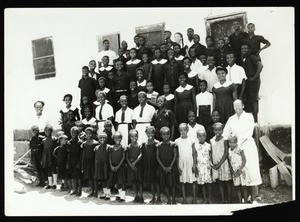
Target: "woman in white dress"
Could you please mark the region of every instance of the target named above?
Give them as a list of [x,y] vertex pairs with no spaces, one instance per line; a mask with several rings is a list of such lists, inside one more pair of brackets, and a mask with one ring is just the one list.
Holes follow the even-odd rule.
[[34,104],[34,106],[36,113],[33,118],[32,126],[33,125],[37,125],[39,128],[39,134],[45,136],[44,129],[47,124],[51,125],[50,124],[50,121],[48,117],[44,114],[43,115],[43,110],[45,103],[42,101],[36,101]]
[[253,115],[244,111],[244,103],[240,100],[235,100],[233,104],[234,104],[234,109],[236,114],[235,114],[229,118],[225,126],[223,133],[224,139],[228,139],[232,133],[234,135],[238,138],[238,147],[244,151],[245,156],[247,160],[246,165],[251,179],[251,183],[249,185],[251,188],[252,193],[251,197],[252,201],[256,199],[254,198],[258,195],[256,191],[256,186],[260,185],[262,182],[259,165],[259,160],[258,151],[254,140],[252,136],[254,128],[254,120]]

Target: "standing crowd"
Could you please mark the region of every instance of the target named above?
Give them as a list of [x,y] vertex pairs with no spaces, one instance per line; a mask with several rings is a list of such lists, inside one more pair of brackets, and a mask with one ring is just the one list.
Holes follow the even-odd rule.
[[[197,184],[201,187],[204,203],[212,203],[212,183],[217,182],[222,203],[231,203],[232,184],[236,188],[239,202],[254,201],[258,194],[255,187],[261,183],[257,149],[252,136],[258,112],[258,95],[260,84],[260,73],[263,67],[259,53],[270,45],[269,41],[260,36],[254,34],[255,25],[250,22],[247,26],[248,33],[242,31],[239,22],[233,23],[234,34],[218,39],[216,43],[211,35],[206,37],[206,47],[200,43],[200,36],[191,28],[187,29],[188,40],[184,42],[182,33],[175,33],[173,43],[170,31],[164,31],[164,43],[159,46],[154,44],[148,49],[145,37],[138,35],[134,37],[136,47],[129,50],[126,41],[122,42],[117,54],[109,49],[109,40],[103,40],[103,49],[96,60],[91,60],[88,66],[82,66],[82,76],[78,85],[81,91],[80,108],[72,107],[72,94],[63,95],[64,106],[60,111],[61,129],[54,138],[52,125],[43,123],[42,111],[45,102],[37,101],[34,105],[39,121],[32,128],[33,137],[30,142],[31,156],[38,173],[39,185],[48,189],[57,189],[57,178],[62,181],[61,190],[66,190],[72,195],[81,196],[82,185],[88,181],[91,189],[90,197],[98,197],[98,190],[102,190],[101,198],[110,200],[112,188],[118,188],[117,201],[125,201],[127,187],[131,186],[135,193],[134,202],[144,203],[143,190],[145,186],[150,187],[152,194],[151,204],[161,204],[161,189],[164,189],[168,204],[175,204],[176,186],[181,185],[183,203],[187,203],[186,186],[191,185],[193,193],[193,203],[197,203]],[[44,183],[48,177],[48,186]]]

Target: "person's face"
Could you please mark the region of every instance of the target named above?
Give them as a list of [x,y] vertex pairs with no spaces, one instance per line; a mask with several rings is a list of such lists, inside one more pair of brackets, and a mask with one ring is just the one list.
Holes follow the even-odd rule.
[[180,85],[184,85],[186,82],[186,77],[184,75],[180,75],[179,77],[179,81]]
[[105,101],[105,96],[104,98],[103,94],[97,94],[97,99],[102,105]]
[[108,50],[110,45],[109,41],[105,41],[103,44],[104,49],[107,50]]
[[99,79],[98,82],[101,89],[105,87],[105,80],[103,79]]
[[151,82],[146,84],[146,88],[149,93],[152,93],[154,89],[153,84]]
[[161,48],[160,48],[163,53],[165,53],[166,52],[168,48],[167,49],[167,45],[163,44],[165,45],[161,45]]
[[224,40],[218,40],[218,42],[217,46],[219,49],[223,49],[225,45],[225,44]]
[[82,75],[83,77],[87,77],[89,72],[89,70],[88,70],[84,68],[83,70],[82,68]]
[[68,120],[74,120],[74,113],[72,112],[68,112],[67,114]]
[[172,45],[173,46],[171,42],[169,42],[168,44],[167,42],[167,47],[168,49],[172,49]]
[[182,38],[180,34],[175,34],[174,37],[175,42],[177,43],[181,43],[182,42]]
[[136,132],[132,132],[130,135],[130,140],[132,143],[136,143],[138,140],[138,133]]
[[38,103],[35,104],[35,109],[37,114],[41,114],[43,110],[43,105],[42,104],[38,102]]
[[207,59],[205,55],[201,55],[200,54],[199,59],[203,65],[207,63],[206,62]]
[[200,36],[198,35],[194,35],[193,38],[195,44],[196,42],[196,44],[200,42]]
[[118,51],[118,55],[121,56],[125,53],[124,52],[122,48],[119,48]]
[[219,122],[220,120],[220,116],[218,112],[219,111],[214,111],[212,114],[212,119],[213,123]]
[[65,145],[67,141],[67,139],[65,138],[61,138],[60,140],[60,144],[63,145]]
[[195,48],[190,48],[190,49],[189,53],[191,58],[194,58],[196,56],[196,52]]
[[86,117],[90,117],[91,115],[91,110],[90,109],[86,109],[85,108],[84,113]]
[[66,105],[66,106],[70,106],[72,102],[71,98],[70,97],[66,97],[64,101]]
[[[111,81],[113,79],[114,75],[114,73],[112,72],[108,72],[108,77]],[[122,70],[122,69],[121,68],[121,70]]]
[[162,107],[166,104],[165,103],[164,99],[160,98],[159,99],[158,97],[157,102],[158,107]]
[[152,45],[151,47],[151,51],[155,53],[155,50],[158,49],[157,45]]
[[188,132],[188,130],[187,126],[183,126],[179,127],[179,129],[180,135],[186,137]]
[[134,81],[130,82],[130,90],[133,91],[137,88],[137,86],[136,82],[132,82]]
[[233,54],[227,54],[226,59],[227,63],[232,66],[235,62],[235,58]]
[[234,21],[236,22],[233,22],[233,28],[235,31],[239,31],[240,29],[240,25],[238,21]]
[[118,63],[117,61],[115,65],[116,69],[116,70],[121,71],[123,70],[123,66],[124,66],[122,62],[120,61],[118,61]]
[[98,128],[97,124],[95,124],[91,126],[93,130],[93,133],[96,133],[98,129]]
[[82,98],[82,102],[83,104],[87,104],[88,102],[88,96],[87,98],[86,96]]
[[126,50],[128,47],[128,45],[126,41],[122,41],[121,44],[122,49]]
[[206,41],[207,46],[212,46],[213,45],[213,41],[212,38],[207,38]]
[[86,134],[86,139],[91,139],[92,137],[92,133],[94,132],[90,131],[87,131]]
[[220,70],[216,73],[219,80],[220,81],[226,80],[226,72],[222,70]]
[[115,144],[118,145],[120,144],[122,140],[122,136],[120,135],[115,135],[114,138]]
[[201,92],[205,92],[207,88],[206,84],[204,83],[206,82],[200,82],[199,87]]
[[52,130],[48,128],[44,131],[47,137],[48,137],[52,135]]
[[72,139],[74,139],[78,137],[78,131],[76,130],[71,130],[71,135]]
[[181,54],[180,53],[181,48],[177,45],[175,45],[174,48],[173,48],[176,54],[177,55]]
[[130,56],[130,51],[128,50],[127,49],[125,53],[127,57],[128,59]]
[[105,55],[102,59],[102,62],[103,66],[107,66],[109,63],[109,58],[106,56]]
[[105,144],[107,137],[105,136],[100,135],[99,138],[99,143],[101,144]]
[[141,37],[138,39],[140,46],[144,46],[145,44],[145,39]]
[[144,78],[144,74],[142,70],[138,70],[136,73],[136,75],[138,79],[139,80],[143,80]]
[[243,112],[244,106],[241,101],[235,101],[233,104],[235,112],[237,113],[235,114],[241,114]]
[[91,61],[89,64],[89,68],[92,70],[96,68],[96,62],[95,61]]
[[230,42],[228,35],[227,37],[226,35],[223,39],[226,45],[228,45]]
[[164,84],[163,89],[164,94],[169,94],[170,92],[170,86],[169,85],[165,85]]
[[148,139],[153,140],[154,138],[155,132],[151,129],[152,130],[148,130],[147,129],[146,134],[148,138]]
[[191,61],[190,63],[189,59],[185,59],[183,62],[184,69],[189,70],[191,65]]
[[104,126],[105,130],[110,131],[112,131],[112,125],[110,124],[105,124]]
[[195,113],[191,112],[188,114],[188,118],[189,122],[193,123],[197,120],[196,119]]
[[159,50],[155,50],[155,58],[157,59],[161,58],[161,51]]
[[194,30],[192,29],[188,29],[187,32],[187,36],[190,38],[194,36]]
[[130,50],[130,57],[132,58],[136,58],[136,54],[137,54],[135,50]]
[[214,134],[217,136],[221,136],[223,132],[223,131],[222,127],[215,127],[214,130]]
[[134,42],[138,47],[139,45],[139,37],[137,36],[135,37],[134,38]]
[[127,107],[128,102],[127,99],[123,98],[124,99],[120,99],[120,103],[121,107]]
[[169,60],[172,60],[174,57],[174,50],[169,50],[168,52],[168,56]]
[[210,56],[208,56],[207,61],[208,66],[210,67],[214,67],[215,63],[215,61],[214,57]]
[[246,45],[242,45],[241,48],[241,52],[243,56],[244,54],[244,56],[248,54],[249,52],[249,47]]
[[163,140],[164,141],[168,141],[170,138],[170,131],[163,131],[162,133],[161,131],[161,136]]
[[39,129],[32,129],[31,131],[33,136],[37,136],[39,133]]
[[143,62],[146,63],[148,62],[148,55],[147,54],[143,54],[142,57]]
[[199,142],[202,144],[205,142],[206,138],[206,133],[202,132],[204,133],[197,133],[197,137]]
[[165,41],[166,39],[170,39],[171,35],[170,32],[164,32],[164,37]]
[[231,148],[232,151],[237,145],[237,142],[235,138],[230,138],[228,142],[229,143],[229,147]]
[[145,104],[146,102],[146,96],[141,94],[138,95],[138,100],[140,104]]
[[255,26],[251,24],[247,26],[248,32],[248,33],[252,33],[251,34],[255,32]]

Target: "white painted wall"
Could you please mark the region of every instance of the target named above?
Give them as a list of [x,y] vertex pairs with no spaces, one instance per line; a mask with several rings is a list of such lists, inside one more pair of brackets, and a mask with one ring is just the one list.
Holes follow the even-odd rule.
[[[130,47],[134,47],[133,40],[135,33],[135,27],[165,22],[167,30],[183,33],[186,38],[186,28],[192,27],[201,36],[201,43],[205,44],[205,38],[206,34],[204,18],[211,15],[216,15],[242,11],[247,11],[248,21],[256,24],[256,33],[262,35],[271,42],[272,46],[261,53],[264,68],[261,76],[262,82],[260,93],[261,97],[259,119],[260,125],[277,124],[292,124],[294,120],[294,14],[293,8],[229,8],[167,8],[129,9],[125,8],[119,9],[5,9],[5,91],[6,113],[5,120],[15,128],[27,128],[31,126],[30,117],[34,112],[33,103],[39,99],[45,101],[46,105],[44,109],[55,127],[57,127],[58,113],[63,104],[62,100],[63,94],[70,93],[74,96],[74,105],[78,106],[80,90],[77,86],[81,75],[81,67],[88,64],[91,59],[95,59],[97,51],[97,35],[120,31],[122,40],[126,40]],[[32,56],[31,40],[48,36],[53,36],[55,60],[57,73],[55,78],[40,80],[34,80],[34,74]]]

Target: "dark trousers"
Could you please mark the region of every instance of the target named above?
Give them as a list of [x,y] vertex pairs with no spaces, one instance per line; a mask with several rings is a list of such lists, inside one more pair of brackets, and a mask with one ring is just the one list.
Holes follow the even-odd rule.
[[209,125],[210,127],[211,121],[211,106],[209,105],[202,105],[198,106],[199,111],[198,112],[198,123],[204,126],[205,130]]
[[40,182],[40,183],[44,183],[44,174],[41,163],[42,152],[40,151],[34,151],[33,150],[32,155],[33,164],[37,172],[37,176]]

